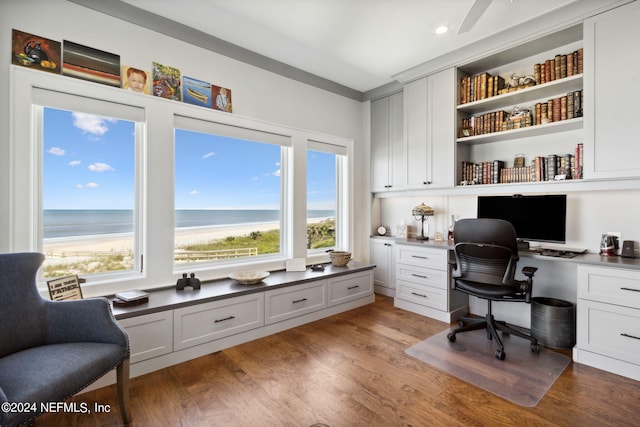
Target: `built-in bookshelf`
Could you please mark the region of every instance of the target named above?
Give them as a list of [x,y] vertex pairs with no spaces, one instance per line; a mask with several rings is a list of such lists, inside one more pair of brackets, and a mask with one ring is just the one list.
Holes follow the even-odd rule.
[[542,182],[582,178],[582,166],[584,159],[582,139],[583,116],[583,54],[581,29],[574,27],[526,44],[458,68],[457,106],[456,177],[458,185]]

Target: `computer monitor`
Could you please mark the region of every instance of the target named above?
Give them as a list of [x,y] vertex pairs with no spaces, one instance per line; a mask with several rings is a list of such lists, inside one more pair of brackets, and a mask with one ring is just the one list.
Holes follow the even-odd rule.
[[502,196],[478,196],[477,218],[495,218],[509,221],[514,227],[518,239],[522,241],[529,241],[559,243],[566,243],[566,195],[524,195]]

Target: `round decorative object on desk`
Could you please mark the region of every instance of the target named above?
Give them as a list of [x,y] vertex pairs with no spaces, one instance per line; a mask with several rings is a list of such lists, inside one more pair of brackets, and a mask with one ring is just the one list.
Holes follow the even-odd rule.
[[239,283],[246,285],[252,285],[260,283],[267,277],[271,274],[265,271],[240,271],[229,274],[229,278]]
[[377,234],[381,236],[385,236],[387,233],[387,228],[381,225],[377,229]]

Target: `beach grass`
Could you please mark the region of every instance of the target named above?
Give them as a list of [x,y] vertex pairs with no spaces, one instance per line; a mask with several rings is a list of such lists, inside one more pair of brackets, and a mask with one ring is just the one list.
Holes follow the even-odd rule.
[[[176,261],[185,259],[183,255],[191,253],[198,254],[192,260],[207,260],[226,259],[239,256],[235,254],[245,250],[245,256],[271,254],[280,252],[280,229],[261,230],[257,229],[241,235],[229,235],[225,237],[190,243],[176,245]],[[85,275],[118,271],[132,270],[134,266],[133,251],[129,250],[96,251],[84,250],[82,253],[70,250],[62,255],[58,254],[53,260],[50,256],[43,266],[43,274],[45,278],[61,277],[71,275]],[[331,248],[335,246],[335,218],[328,218],[317,222],[307,224],[308,249],[314,249]]]

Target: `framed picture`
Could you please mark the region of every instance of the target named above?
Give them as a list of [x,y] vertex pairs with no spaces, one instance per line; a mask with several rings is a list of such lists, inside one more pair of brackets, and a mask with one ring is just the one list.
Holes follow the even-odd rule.
[[126,65],[122,65],[122,88],[126,90],[139,93],[150,94],[150,72],[137,68],[131,67]]
[[214,99],[213,108],[219,110],[232,113],[231,90],[223,87],[216,86],[212,86],[212,95]]
[[159,97],[172,100],[181,101],[181,73],[179,69],[172,67],[163,65],[159,63],[153,62],[152,70],[153,88],[152,86],[153,95]]
[[61,43],[56,41],[45,38],[13,29],[12,32],[12,63],[18,65],[49,72],[60,73],[61,67]]
[[78,277],[77,275],[72,275],[51,280],[47,282],[48,287],[51,300],[55,301],[70,300],[76,300],[83,299],[82,293]]
[[183,102],[201,106],[208,108],[211,108],[212,104],[212,87],[210,83],[202,81],[187,76],[183,76]]
[[120,56],[75,43],[64,39],[63,44],[63,75],[112,86],[120,87]]

